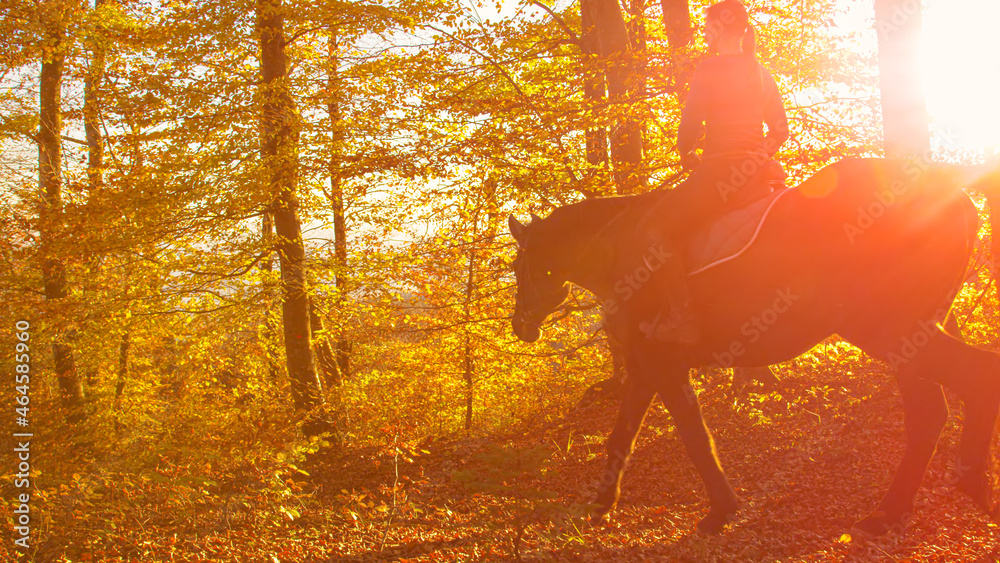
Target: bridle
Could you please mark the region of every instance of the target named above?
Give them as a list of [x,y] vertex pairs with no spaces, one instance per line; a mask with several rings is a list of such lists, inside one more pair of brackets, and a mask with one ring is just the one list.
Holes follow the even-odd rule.
[[514,271],[517,285],[516,290],[516,295],[515,310],[511,318],[515,322],[526,324],[530,321],[533,311],[529,311],[525,304],[526,300],[523,295],[527,287],[530,287],[537,303],[538,289],[532,282],[530,274],[530,268],[525,269],[523,266],[527,261],[523,253],[523,248],[519,248],[518,252],[511,264]]
[[512,265],[517,281],[517,295],[515,311],[510,318],[515,322],[527,324],[534,318],[543,318],[548,315],[539,315],[539,311],[527,307],[525,303],[531,298],[532,303],[543,303],[545,297],[534,282],[531,272],[531,268],[525,267],[527,261],[523,247],[520,247]]
[[[535,304],[554,302],[541,292],[532,275],[532,269],[527,266],[526,246],[520,242],[524,238],[523,234],[514,238],[518,240],[518,252],[511,264],[518,281],[517,286],[515,312],[511,316],[511,322],[527,324],[534,318],[543,320],[551,312],[543,312],[526,306],[530,299]],[[632,210],[631,204],[626,204],[612,217],[592,232],[590,238],[576,255],[576,263],[567,266],[577,272],[587,272],[585,258],[591,254],[598,244],[609,245],[608,238],[617,238],[615,229],[623,228],[619,223],[622,216],[627,216]],[[657,190],[677,181],[681,177],[689,172],[681,171],[658,185]],[[653,197],[654,192],[649,192],[635,198]],[[533,215],[532,225],[542,220]],[[564,286],[560,286],[560,293]],[[558,307],[557,303],[553,311]]]

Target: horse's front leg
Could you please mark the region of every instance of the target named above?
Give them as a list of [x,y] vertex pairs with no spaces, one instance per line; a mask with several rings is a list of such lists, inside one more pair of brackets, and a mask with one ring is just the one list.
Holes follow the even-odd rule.
[[634,447],[635,441],[655,392],[652,386],[641,380],[641,376],[633,370],[628,372],[620,412],[614,428],[607,441],[607,465],[598,487],[596,502],[598,506],[594,518],[597,521],[603,520],[616,504],[620,493],[620,485],[624,469]]
[[739,500],[729,483],[721,467],[711,434],[705,424],[698,399],[691,384],[689,376],[672,375],[659,387],[659,395],[672,416],[688,454],[704,481],[711,504],[710,512],[698,525],[699,532],[715,534],[720,532],[735,514],[739,507]]

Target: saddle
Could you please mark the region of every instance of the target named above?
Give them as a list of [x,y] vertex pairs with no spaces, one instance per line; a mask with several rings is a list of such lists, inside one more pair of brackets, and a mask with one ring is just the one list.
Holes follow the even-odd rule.
[[773,192],[785,188],[785,182],[787,175],[780,163],[773,160],[769,160],[761,164],[752,176],[746,179],[744,186],[735,192],[720,211],[718,218],[730,211],[734,211],[752,204],[762,198],[766,197]]
[[696,229],[689,235],[683,245],[684,262],[687,267],[689,276],[730,260],[741,254],[753,243],[774,204],[784,195],[790,191],[785,188],[785,172],[778,163],[772,161],[765,164],[761,169],[715,219]]

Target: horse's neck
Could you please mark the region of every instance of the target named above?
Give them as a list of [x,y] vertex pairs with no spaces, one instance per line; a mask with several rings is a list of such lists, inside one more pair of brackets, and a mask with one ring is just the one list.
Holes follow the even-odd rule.
[[600,298],[609,297],[612,291],[613,275],[609,270],[615,250],[620,241],[620,230],[625,226],[623,221],[616,221],[637,202],[637,195],[586,200],[565,207],[553,213],[553,217],[561,222],[561,232],[555,238],[560,247],[558,252],[568,262],[564,265],[569,273],[569,281],[586,289]]

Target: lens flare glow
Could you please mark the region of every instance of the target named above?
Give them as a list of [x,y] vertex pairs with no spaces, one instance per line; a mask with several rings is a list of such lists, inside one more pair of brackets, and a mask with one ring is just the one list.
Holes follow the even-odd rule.
[[982,149],[1000,147],[1000,2],[993,0],[931,0],[926,2],[922,25],[922,47],[923,73],[929,113],[935,126],[946,130],[960,147]]

